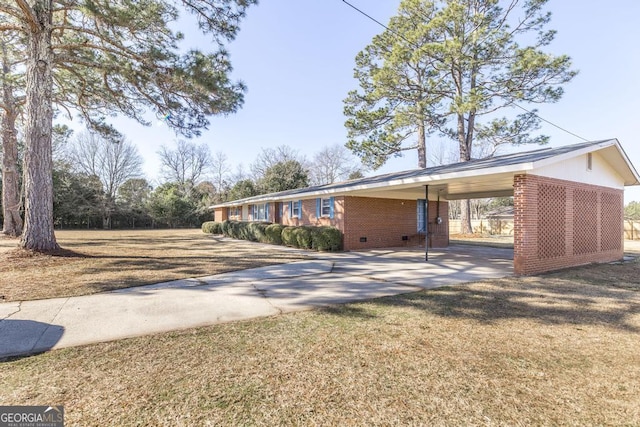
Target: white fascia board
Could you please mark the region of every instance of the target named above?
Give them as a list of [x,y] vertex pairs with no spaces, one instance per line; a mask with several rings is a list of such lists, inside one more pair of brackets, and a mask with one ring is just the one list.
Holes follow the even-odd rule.
[[630,160],[622,146],[617,139],[614,139],[616,147],[626,163],[635,180],[635,182],[628,185],[640,185],[640,176],[635,168],[633,164]]
[[[269,200],[294,200],[304,198],[333,195],[346,195],[354,192],[372,190],[386,190],[395,187],[408,187],[418,185],[444,184],[448,181],[470,178],[488,175],[524,172],[532,169],[532,163],[522,163],[520,164],[476,170],[471,170],[460,172],[455,172],[439,175],[430,175],[426,176],[394,180],[380,183],[357,185],[352,187],[312,191],[289,196],[274,198]],[[264,201],[268,201],[265,197]]]
[[327,196],[346,195],[360,191],[381,190],[391,189],[394,187],[408,187],[420,185],[444,184],[448,181],[499,174],[514,174],[529,171],[533,169],[533,162],[527,162],[506,166],[494,167],[483,169],[474,169],[458,172],[454,172],[442,174],[435,174],[424,176],[393,180],[385,182],[357,185],[340,188],[327,189],[304,192],[284,196],[270,195],[266,195],[259,197],[239,200],[211,206],[210,209],[243,205],[248,204],[296,200],[300,199]]
[[[573,158],[602,150],[610,147],[615,146],[619,154],[628,168],[628,170],[634,178],[636,182],[625,184],[626,185],[640,185],[640,177],[634,167],[618,140],[614,138],[615,139],[604,140],[596,145],[592,145],[579,150],[571,151],[561,155],[555,156],[535,162],[533,165],[535,169],[550,165]],[[623,173],[619,172],[622,177],[624,177]]]
[[576,157],[604,149],[616,144],[617,140],[610,139],[612,140],[605,140],[598,144],[589,146],[578,150],[574,150],[563,154],[549,157],[545,159],[540,160],[533,162],[533,166],[535,169],[543,167],[550,165]]

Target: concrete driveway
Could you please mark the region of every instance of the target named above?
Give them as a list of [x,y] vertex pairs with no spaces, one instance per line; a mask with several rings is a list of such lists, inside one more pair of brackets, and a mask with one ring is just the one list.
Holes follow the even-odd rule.
[[430,250],[429,262],[424,262],[424,252],[417,250],[380,250],[331,254],[314,254],[317,259],[192,279],[181,280],[85,296],[0,304],[0,358],[32,354],[54,349],[208,325],[224,322],[269,316],[316,307],[399,294],[490,278],[512,275],[513,250],[457,245],[444,250]]

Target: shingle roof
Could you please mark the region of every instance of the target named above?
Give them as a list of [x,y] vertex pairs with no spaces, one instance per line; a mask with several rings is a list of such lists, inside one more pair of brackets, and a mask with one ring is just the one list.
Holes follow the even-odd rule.
[[519,165],[532,163],[573,152],[608,143],[617,145],[617,139],[587,142],[553,148],[549,147],[531,151],[509,154],[482,159],[475,159],[465,162],[461,162],[427,168],[415,169],[379,175],[336,183],[290,190],[274,193],[265,194],[237,200],[212,206],[212,207],[240,205],[241,204],[269,200],[289,198],[293,196],[319,192],[334,192],[359,187],[401,180],[425,177],[432,175],[443,175]]

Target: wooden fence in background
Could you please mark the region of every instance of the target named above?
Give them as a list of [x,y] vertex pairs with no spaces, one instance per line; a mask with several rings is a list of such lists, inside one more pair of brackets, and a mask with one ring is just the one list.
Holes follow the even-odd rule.
[[[476,219],[471,221],[473,230],[473,233],[495,235],[513,235],[513,220]],[[640,221],[624,220],[624,238],[627,240],[640,240]],[[459,234],[461,229],[460,220],[449,220],[450,228],[450,234]]]

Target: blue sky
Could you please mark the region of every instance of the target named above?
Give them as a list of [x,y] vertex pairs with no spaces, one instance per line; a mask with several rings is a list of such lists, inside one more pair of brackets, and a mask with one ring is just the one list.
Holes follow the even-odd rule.
[[[241,163],[247,168],[262,148],[287,144],[308,157],[324,146],[346,142],[342,101],[349,90],[358,88],[353,76],[354,57],[382,28],[356,12],[340,0],[263,0],[259,5],[250,9],[237,38],[228,47],[234,67],[234,77],[245,82],[248,87],[243,108],[237,114],[213,119],[210,128],[195,142],[208,144],[212,152],[224,151],[234,168]],[[640,0],[611,0],[606,2],[590,0],[550,0],[547,8],[554,14],[550,26],[559,32],[549,51],[569,54],[579,74],[565,89],[565,95],[557,104],[538,105],[539,115],[589,140],[618,138],[632,161],[640,168],[639,119],[640,89],[638,74],[640,67],[640,26],[635,22],[640,13]],[[136,143],[145,160],[145,174],[153,183],[157,177],[159,165],[156,152],[161,145],[171,146],[177,137],[164,125],[158,123],[146,128],[126,120],[117,120],[116,125],[128,138]],[[384,23],[395,13],[400,0],[388,1],[352,0],[350,2]],[[393,159],[381,169],[381,173],[418,167],[416,155],[411,152],[404,157]],[[541,132],[551,136],[551,147],[580,142],[580,140],[549,125],[544,125]],[[208,39],[185,29],[189,41],[204,48]],[[640,189],[632,188],[626,190],[625,202],[640,199]],[[538,148],[532,146],[519,148],[523,150]]]

